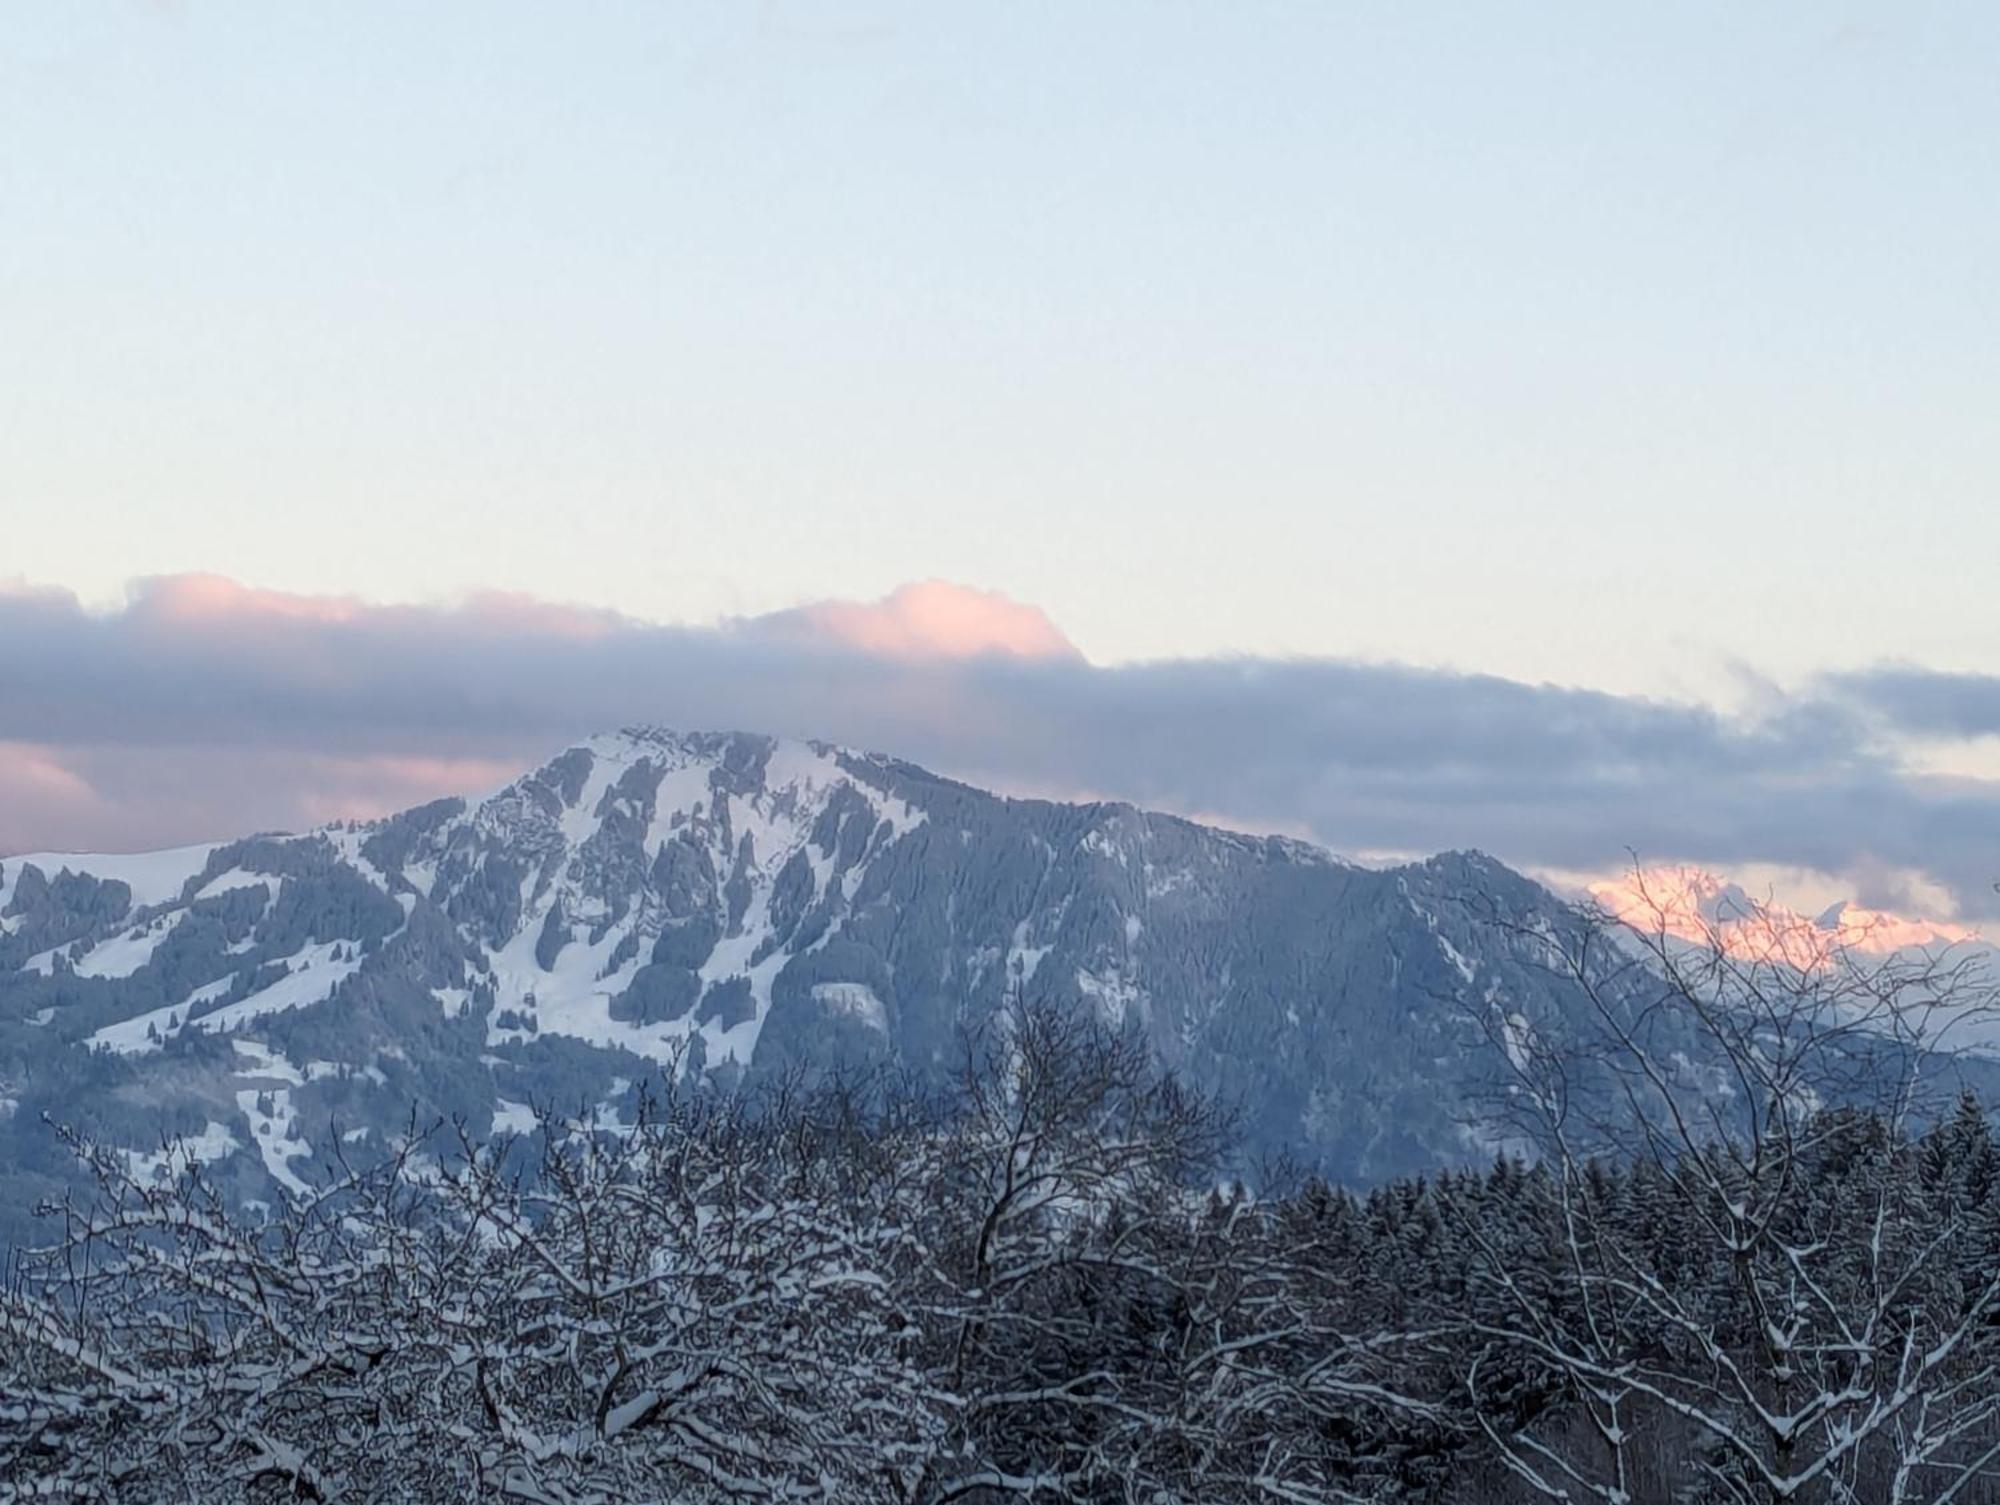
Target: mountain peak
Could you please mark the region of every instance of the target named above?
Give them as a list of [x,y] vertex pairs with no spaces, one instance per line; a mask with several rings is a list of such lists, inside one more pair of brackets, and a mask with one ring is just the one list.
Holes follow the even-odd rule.
[[1861,955],[1885,955],[1916,949],[1934,949],[1976,943],[1982,939],[1978,929],[1953,922],[1897,914],[1841,899],[1811,918],[1774,897],[1758,899],[1734,881],[1696,866],[1675,865],[1637,868],[1619,878],[1589,885],[1588,896],[1611,916],[1642,931],[1660,933],[1688,942],[1768,952],[1773,944],[1791,939],[1812,952],[1846,951]]
[[1248,1153],[1289,1154],[1347,1180],[1433,1167],[1471,1148],[1447,1106],[1470,1090],[1464,1009],[1540,1015],[1550,983],[1475,916],[1557,906],[1551,895],[1487,858],[1459,858],[1376,872],[1294,841],[1229,833],[1121,804],[1005,799],[893,759],[805,739],[636,725],[582,740],[485,797],[444,799],[386,818],[134,858],[10,859],[0,866],[0,1093],[0,1137],[48,1114],[97,1116],[110,1143],[151,1154],[163,1132],[186,1134],[217,1157],[209,1172],[250,1201],[312,1183],[334,1156],[392,1140],[415,1109],[475,1126],[533,1127],[538,1104],[620,1117],[647,1078],[725,1087],[756,1075],[887,1065],[933,1077],[962,1065],[966,1039],[1017,1002],[1077,1009],[1134,1036],[1195,1085],[1245,1103]]

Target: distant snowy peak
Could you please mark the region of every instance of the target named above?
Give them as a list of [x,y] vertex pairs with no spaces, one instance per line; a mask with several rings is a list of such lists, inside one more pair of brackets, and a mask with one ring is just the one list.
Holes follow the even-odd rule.
[[1929,951],[1986,942],[1979,929],[1955,923],[1906,916],[1842,901],[1811,917],[1771,897],[1759,898],[1735,882],[1692,865],[1641,868],[1619,878],[1589,885],[1588,896],[1609,915],[1636,929],[1698,944],[1719,943],[1733,950],[1768,954],[1774,945],[1786,949],[1838,950],[1865,956],[1885,956],[1917,950]]

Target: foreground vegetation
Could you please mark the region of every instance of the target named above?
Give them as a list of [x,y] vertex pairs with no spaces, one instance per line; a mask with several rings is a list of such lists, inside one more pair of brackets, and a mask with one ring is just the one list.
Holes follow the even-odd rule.
[[[1603,988],[1599,1036],[1553,1050],[1516,1019],[1495,1026],[1514,1079],[1500,1100],[1535,1155],[1355,1196],[1311,1180],[1216,1186],[1227,1122],[1154,1072],[1139,1045],[1071,1016],[1016,1010],[944,1100],[882,1083],[740,1101],[669,1095],[634,1126],[552,1123],[534,1138],[481,1146],[438,1128],[252,1226],[231,1216],[191,1163],[141,1179],[127,1157],[78,1144],[98,1174],[99,1200],[66,1208],[53,1247],[22,1260],[0,1305],[0,1498],[489,1500],[1224,1501],[1978,1502],[2000,1499],[2000,1149],[1969,1097],[1919,1132],[1912,1109],[1922,1069],[1884,1074],[1881,1047],[1938,978],[1840,973],[1792,955],[1662,949],[1645,959],[1655,995]],[[1688,1010],[1713,1047],[1697,1092],[1648,1050],[1648,1019]],[[1835,1065],[1874,1094],[1826,1095]],[[1606,975],[1582,952],[1556,959],[1596,985]]]

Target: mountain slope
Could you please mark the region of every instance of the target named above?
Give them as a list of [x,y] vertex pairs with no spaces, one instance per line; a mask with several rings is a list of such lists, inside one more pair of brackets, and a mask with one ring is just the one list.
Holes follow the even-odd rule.
[[474,1133],[533,1127],[537,1110],[628,1112],[630,1094],[659,1072],[729,1084],[778,1070],[880,1062],[945,1073],[962,1058],[964,1037],[1013,997],[1089,1007],[1114,1026],[1141,1032],[1166,1064],[1241,1108],[1249,1156],[1280,1153],[1356,1182],[1485,1154],[1490,1147],[1462,1119],[1493,1068],[1479,1021],[1557,1018],[1580,1007],[1491,916],[1535,924],[1562,910],[1547,892],[1488,858],[1461,854],[1391,871],[1363,870],[1296,841],[1242,836],[1119,805],[1005,800],[883,757],[754,736],[637,730],[582,743],[480,803],[444,800],[389,819],[136,857],[8,859],[0,868],[0,1192],[14,1209],[66,1184],[65,1160],[40,1119],[78,1122],[145,1157],[171,1132],[244,1202],[311,1185],[338,1156],[378,1153],[417,1115],[459,1115]]

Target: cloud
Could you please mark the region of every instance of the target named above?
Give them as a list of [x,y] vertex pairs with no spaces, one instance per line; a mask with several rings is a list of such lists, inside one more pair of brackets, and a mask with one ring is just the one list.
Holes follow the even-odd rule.
[[2000,676],[1935,671],[1913,666],[1893,666],[1829,677],[1828,686],[1898,731],[1912,735],[1959,738],[2000,735]]
[[867,654],[912,661],[998,656],[1025,659],[1081,659],[1081,653],[1040,608],[1017,602],[999,592],[983,591],[938,579],[905,584],[877,603],[823,601],[759,618],[748,624],[755,631],[839,645]]
[[[1900,758],[1879,684],[1848,681],[1768,699],[1754,715],[1482,676],[1332,660],[1227,659],[1093,666],[1036,610],[989,594],[929,582],[868,605],[828,602],[710,628],[671,627],[515,597],[482,597],[449,607],[382,606],[253,590],[209,576],[139,581],[121,610],[93,614],[62,591],[0,590],[0,849],[156,845],[376,812],[444,793],[481,791],[583,734],[640,722],[813,736],[885,751],[1005,792],[1122,798],[1253,828],[1306,832],[1340,851],[1413,853],[1476,845],[1521,865],[1573,870],[1614,868],[1631,847],[1651,861],[1800,868],[1862,880],[1895,871],[1944,888],[1966,915],[1993,915],[2000,864],[2000,786],[1922,777]],[[53,769],[78,781],[62,799],[36,792]]]
[[[177,575],[141,578],[130,586],[126,614],[141,629],[226,632],[248,624],[262,629],[360,624],[391,632],[419,627],[436,615],[432,609],[370,606],[355,596],[318,596],[254,588],[210,572]],[[550,603],[514,593],[488,592],[472,595],[450,613],[465,631],[501,634],[530,631],[557,637],[595,639],[630,625],[627,618],[606,610]]]
[[223,576],[206,573],[191,573],[167,577],[157,577],[138,582],[132,594],[131,613],[142,621],[187,627],[227,624],[244,619],[270,618],[323,624],[352,622],[367,610],[355,597],[319,597],[250,588]]
[[101,823],[104,805],[87,779],[63,763],[57,750],[24,742],[0,741],[0,852],[25,850],[41,844],[44,834],[56,834]]

